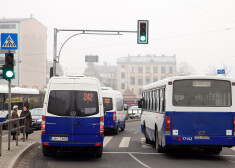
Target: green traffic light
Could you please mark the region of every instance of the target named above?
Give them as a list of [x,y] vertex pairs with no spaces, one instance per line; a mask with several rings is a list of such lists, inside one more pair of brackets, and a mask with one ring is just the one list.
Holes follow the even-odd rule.
[[144,42],[145,40],[146,42],[146,37],[147,36],[144,35],[140,36],[140,41]]
[[14,74],[14,72],[10,70],[7,70],[5,74],[5,76],[9,79],[13,78]]

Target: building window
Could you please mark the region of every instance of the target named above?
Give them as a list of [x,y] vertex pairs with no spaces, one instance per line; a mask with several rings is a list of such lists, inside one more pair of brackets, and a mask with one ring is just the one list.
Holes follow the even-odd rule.
[[143,78],[142,77],[138,77],[138,85],[143,85]]
[[149,66],[145,68],[146,72],[146,73],[150,73],[150,67]]
[[125,88],[125,83],[121,83],[121,89],[124,90]]
[[150,82],[150,77],[148,75],[146,78],[146,84],[149,84]]
[[125,72],[122,72],[121,75],[121,79],[125,79]]
[[165,66],[161,66],[161,73],[166,73],[166,67]]
[[142,93],[142,88],[139,88],[139,95],[143,94]]
[[156,66],[154,66],[153,71],[154,73],[158,73],[158,67]]
[[131,72],[134,73],[134,66],[132,66]]
[[173,73],[173,67],[171,65],[169,68],[169,73]]
[[143,73],[143,67],[139,66],[138,69],[138,73]]
[[125,68],[125,65],[121,65],[122,68]]
[[130,83],[131,85],[135,85],[135,77],[130,77]]
[[154,82],[158,81],[158,77],[153,77],[153,82]]

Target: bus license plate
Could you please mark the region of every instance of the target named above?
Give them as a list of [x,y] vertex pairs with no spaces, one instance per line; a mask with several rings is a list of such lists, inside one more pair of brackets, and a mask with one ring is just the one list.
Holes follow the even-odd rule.
[[68,141],[68,137],[51,137],[51,141]]
[[197,140],[198,139],[204,139],[209,140],[210,138],[210,136],[196,136],[193,138]]

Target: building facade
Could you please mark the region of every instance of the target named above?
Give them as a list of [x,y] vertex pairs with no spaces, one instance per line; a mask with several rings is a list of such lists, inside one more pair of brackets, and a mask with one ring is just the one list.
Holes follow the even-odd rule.
[[158,56],[152,55],[149,55],[145,56],[131,56],[119,58],[117,61],[118,66],[117,71],[117,90],[121,91],[123,93],[128,89],[133,92],[133,93],[139,97],[141,97],[141,94],[143,86],[156,81],[161,80],[168,77],[175,76],[176,72],[176,57],[175,55],[171,56],[164,56],[166,55]]
[[[42,89],[46,87],[46,74],[47,58],[46,60],[47,54],[47,28],[37,20],[31,17],[32,18],[12,19],[0,19],[0,33],[18,33],[18,50],[12,50],[14,53],[15,66],[14,67],[15,77],[12,81],[12,85],[25,88],[35,88]],[[5,50],[0,50],[0,60],[1,64],[4,64],[5,57],[5,53],[9,51]],[[0,80],[0,84],[7,84],[7,81],[3,80]]]
[[114,89],[115,91],[117,88],[117,66],[109,65],[105,62],[104,65],[96,65],[96,64],[92,62],[88,62],[90,63],[87,63],[87,67],[84,72],[84,76],[86,76],[95,77],[99,79],[99,80],[102,84],[102,86],[110,87]]

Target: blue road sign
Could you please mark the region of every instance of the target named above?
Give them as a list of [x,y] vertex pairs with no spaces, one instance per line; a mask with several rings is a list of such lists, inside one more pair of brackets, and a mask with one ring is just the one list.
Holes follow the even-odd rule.
[[225,69],[219,69],[218,71],[217,69],[217,74],[225,74]]
[[18,49],[18,34],[14,33],[1,33],[1,49],[7,49],[14,50]]

